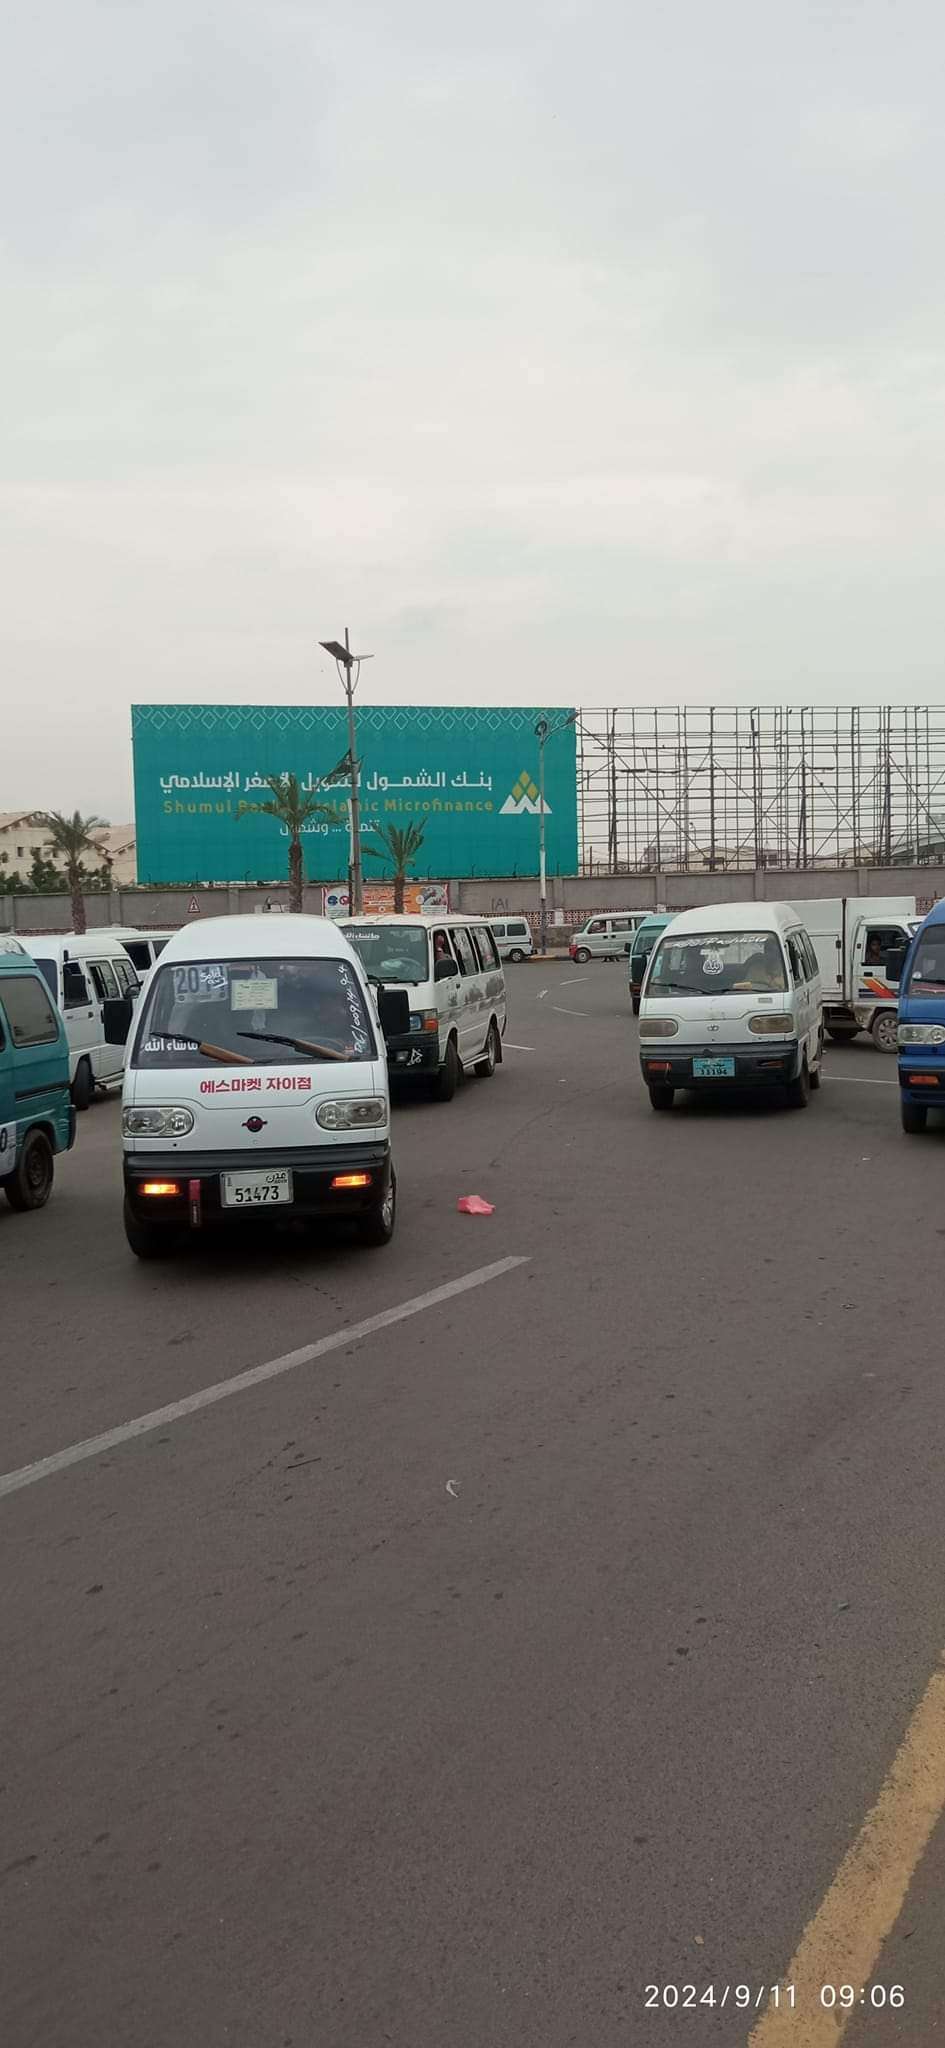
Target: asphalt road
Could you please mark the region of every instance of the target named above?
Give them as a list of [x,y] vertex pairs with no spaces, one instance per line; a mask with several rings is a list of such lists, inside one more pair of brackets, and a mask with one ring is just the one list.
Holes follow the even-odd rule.
[[[704,1103],[654,1117],[641,1083],[621,970],[512,969],[511,1051],[493,1081],[469,1083],[450,1106],[406,1101],[395,1117],[401,1220],[388,1250],[265,1240],[155,1268],[134,1263],[121,1235],[117,1104],[89,1112],[43,1216],[0,1215],[1,1470],[9,1472],[516,1255],[525,1263],[1,1498],[0,2037],[19,2048],[580,2048],[746,2039],[751,2013],[646,2008],[646,1986],[775,1985],[872,1805],[945,1644],[941,1302],[945,1131],[909,1141],[899,1131],[893,1065],[864,1044],[830,1054],[831,1080],[803,1113]],[[941,2036],[945,1830],[937,1824],[872,1976],[906,1986],[903,2011],[857,2012],[845,2040],[858,2048]],[[488,1220],[456,1213],[467,1192],[496,1204]]]

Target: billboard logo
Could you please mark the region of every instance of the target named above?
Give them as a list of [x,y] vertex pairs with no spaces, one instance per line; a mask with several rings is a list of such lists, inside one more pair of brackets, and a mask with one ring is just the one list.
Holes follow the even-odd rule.
[[[529,772],[523,770],[514,785],[512,791],[501,806],[500,815],[539,815],[542,806],[538,788]],[[543,808],[546,816],[550,814],[550,807],[545,799]]]

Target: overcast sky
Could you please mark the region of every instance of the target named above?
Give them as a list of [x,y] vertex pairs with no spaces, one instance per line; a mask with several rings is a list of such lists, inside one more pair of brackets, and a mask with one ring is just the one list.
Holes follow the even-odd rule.
[[320,702],[338,687],[317,642],[350,626],[353,644],[376,653],[364,680],[369,697],[406,702],[942,702],[945,425],[942,99],[945,11],[937,0],[482,0],[474,7],[382,0],[34,0],[7,15],[0,147],[3,193],[3,673],[0,809],[39,802],[131,817],[129,706],[133,700]]

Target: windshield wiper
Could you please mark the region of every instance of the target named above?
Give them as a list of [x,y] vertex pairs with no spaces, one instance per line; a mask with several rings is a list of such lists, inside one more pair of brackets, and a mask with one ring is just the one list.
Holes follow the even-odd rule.
[[[223,1063],[246,1064],[253,1064],[250,1057],[207,1042],[190,1040],[186,1041],[188,1049],[192,1045],[200,1055]],[[179,1047],[186,1036],[180,1032],[174,1034],[156,1031],[149,1031],[141,1049],[146,1046],[148,1040],[159,1040],[164,1043]]]
[[652,991],[648,989],[647,994],[661,995],[665,991],[684,992],[702,995],[710,992],[698,986],[681,982],[671,981],[655,985]]
[[[237,1035],[246,1038],[287,1046],[300,1051],[321,1057],[342,1061],[347,1061],[354,1057],[354,1048],[340,1051],[301,1038],[254,1031],[241,1031]],[[237,1055],[241,1060],[244,1056]]]

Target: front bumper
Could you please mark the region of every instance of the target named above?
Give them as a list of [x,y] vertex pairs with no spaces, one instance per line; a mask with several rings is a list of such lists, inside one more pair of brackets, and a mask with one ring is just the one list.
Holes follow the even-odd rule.
[[898,1075],[901,1092],[907,1100],[927,1107],[945,1106],[945,1061],[939,1056],[940,1048],[913,1047],[907,1052],[901,1048],[898,1057]]
[[[641,1070],[645,1084],[686,1090],[781,1087],[797,1077],[800,1069],[800,1049],[797,1041],[785,1041],[765,1046],[759,1041],[758,1047],[739,1044],[690,1045],[676,1051],[670,1042],[648,1041],[640,1051]],[[693,1074],[693,1059],[731,1059],[734,1063],[734,1072],[726,1078],[708,1078]]]
[[430,1032],[413,1032],[390,1038],[387,1042],[388,1069],[390,1073],[398,1076],[429,1073],[437,1070],[440,1064],[439,1033]]
[[[154,1153],[126,1153],[124,1161],[124,1196],[133,1217],[140,1222],[177,1228],[219,1224],[267,1214],[284,1220],[359,1216],[375,1208],[384,1197],[391,1175],[391,1144],[373,1141],[280,1150]],[[219,1177],[225,1173],[245,1173],[288,1168],[293,1174],[293,1202],[268,1209],[235,1210],[222,1207]],[[332,1190],[333,1177],[354,1172],[370,1172],[371,1182],[365,1189]],[[180,1196],[149,1197],[140,1192],[145,1182],[165,1180],[180,1186]]]

